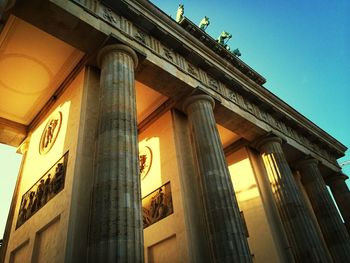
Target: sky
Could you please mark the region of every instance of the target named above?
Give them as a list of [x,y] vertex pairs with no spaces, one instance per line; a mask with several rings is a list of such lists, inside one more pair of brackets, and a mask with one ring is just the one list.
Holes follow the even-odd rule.
[[[151,1],[167,14],[174,18],[176,13],[178,4],[184,4],[186,17],[198,24],[204,16],[210,17],[210,24],[206,31],[210,35],[216,39],[222,30],[230,32],[234,37],[228,42],[232,49],[239,48],[242,54],[241,59],[267,79],[265,87],[346,146],[350,148],[350,86],[349,82],[350,72],[350,0],[329,1],[313,0],[290,0],[286,1],[268,0],[221,1],[197,0],[184,0],[179,2],[171,0],[153,0]],[[0,145],[0,165],[1,169],[0,180],[0,239],[3,233],[14,187],[21,160],[21,155],[15,153],[16,148]],[[338,161],[350,160],[350,153],[348,150],[345,156]],[[350,165],[343,167],[344,173],[350,175]]]

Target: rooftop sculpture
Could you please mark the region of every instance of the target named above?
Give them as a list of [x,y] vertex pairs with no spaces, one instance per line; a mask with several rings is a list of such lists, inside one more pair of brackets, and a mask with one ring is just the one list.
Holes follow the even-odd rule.
[[205,31],[208,26],[209,26],[210,22],[208,17],[206,16],[200,21],[199,28]]
[[[227,45],[228,41],[232,38],[232,34],[226,31],[222,31],[220,35],[217,39],[216,42],[217,42],[221,45],[234,56],[239,57],[241,56],[241,53],[237,47],[235,50],[231,51],[229,46]],[[186,20],[184,16],[184,5],[179,3],[176,15],[176,22],[180,24],[184,21]],[[210,24],[209,17],[205,16],[204,17],[200,22],[198,26],[202,31],[205,31]]]
[[176,15],[176,22],[180,22],[182,19],[184,15],[184,6],[183,4],[179,4],[178,9]]
[[[227,42],[232,38],[232,35],[229,33],[225,31],[222,31],[222,32],[219,37],[218,36],[217,42],[225,47],[227,46]],[[225,41],[226,39],[226,43]]]

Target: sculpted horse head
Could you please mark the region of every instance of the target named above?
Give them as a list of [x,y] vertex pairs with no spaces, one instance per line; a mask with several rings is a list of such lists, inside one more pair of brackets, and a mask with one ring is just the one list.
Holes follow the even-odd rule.
[[222,31],[222,32],[218,38],[218,40],[217,40],[220,44],[225,45],[225,40],[227,39],[228,41],[231,37],[232,39],[232,35],[229,33],[225,31]]

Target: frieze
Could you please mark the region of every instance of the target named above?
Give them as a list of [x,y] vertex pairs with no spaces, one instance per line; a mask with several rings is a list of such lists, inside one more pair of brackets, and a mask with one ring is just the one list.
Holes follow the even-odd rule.
[[187,69],[188,73],[194,76],[194,77],[198,77],[198,71],[192,64],[188,63],[187,64]]
[[134,30],[135,34],[134,33],[134,38],[139,42],[147,46],[148,46],[148,42],[146,38],[146,34],[139,29]]
[[[312,150],[314,150],[313,143],[311,143],[302,136],[298,136],[298,133],[286,125],[278,123],[276,121],[272,116],[265,111],[244,98],[236,91],[230,91],[234,88],[234,84],[226,86],[221,82],[211,77],[203,70],[194,68],[189,61],[166,46],[163,46],[159,40],[150,35],[138,30],[131,22],[123,17],[118,15],[110,9],[98,3],[99,8],[96,8],[100,17],[110,25],[120,29],[142,44],[146,45],[150,49],[157,53],[159,56],[164,57],[170,62],[178,67],[182,70],[190,74],[201,81],[203,85],[210,89],[214,90],[224,97],[228,98],[228,100],[251,113],[259,119],[267,123],[276,129]],[[234,63],[240,70],[252,78],[256,78],[254,72],[245,66],[243,62],[235,59]],[[327,159],[336,160],[335,157],[327,152],[319,151],[317,149],[317,153]],[[228,91],[224,88],[219,87],[227,87]],[[131,33],[135,31],[135,35]],[[148,38],[149,43],[146,42]],[[189,27],[188,30],[192,30]]]
[[171,190],[170,181],[164,185],[160,187],[142,199],[143,226],[145,228],[151,225],[168,216],[173,213],[172,195]]
[[113,26],[120,28],[120,20],[121,20],[119,16],[114,13],[113,10],[102,5],[100,5],[98,11],[99,16],[105,21]]
[[175,57],[173,52],[169,49],[165,47],[163,47],[163,56],[164,56],[169,60],[174,63],[175,63]]
[[22,225],[48,202],[55,197],[58,193],[64,189],[66,170],[67,163],[68,159],[68,152],[57,162],[22,196],[22,198],[19,211],[17,220],[16,229]]

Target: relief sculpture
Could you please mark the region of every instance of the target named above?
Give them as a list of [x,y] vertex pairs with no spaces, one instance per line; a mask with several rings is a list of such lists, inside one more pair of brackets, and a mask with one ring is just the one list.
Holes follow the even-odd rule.
[[164,185],[157,189],[153,192],[142,199],[143,223],[144,228],[145,228],[155,223],[173,213],[173,208],[170,183],[169,181],[168,183]]
[[49,171],[44,174],[22,197],[22,199],[19,211],[16,228],[20,227],[27,220],[49,201],[64,188],[65,175],[68,153],[66,153],[55,165],[51,167]]

